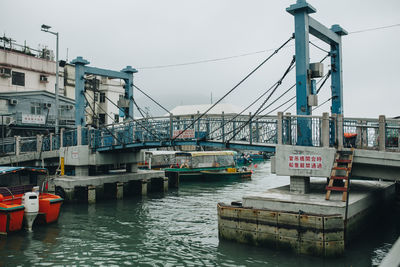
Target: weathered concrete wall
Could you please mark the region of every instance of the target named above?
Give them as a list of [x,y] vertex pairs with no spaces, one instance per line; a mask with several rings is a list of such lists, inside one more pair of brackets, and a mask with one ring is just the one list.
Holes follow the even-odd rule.
[[140,151],[130,152],[120,152],[120,151],[113,153],[100,153],[98,152],[92,153],[90,147],[86,145],[84,146],[65,147],[60,150],[61,156],[64,156],[65,165],[74,166],[82,166],[97,165],[95,166],[110,164],[115,164],[136,163],[142,160],[142,154]]
[[343,253],[345,245],[344,238],[344,225],[342,216],[336,215],[315,215],[294,213],[229,206],[221,203],[218,203],[218,222],[219,236],[224,239],[237,241],[237,242],[282,249],[289,249],[300,254],[308,254],[326,256],[335,256]]

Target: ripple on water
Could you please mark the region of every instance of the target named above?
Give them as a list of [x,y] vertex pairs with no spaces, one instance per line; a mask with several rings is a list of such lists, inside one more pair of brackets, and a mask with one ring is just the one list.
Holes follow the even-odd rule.
[[[264,165],[260,164],[251,181],[239,182],[192,183],[181,183],[179,190],[171,190],[165,194],[151,193],[148,197],[138,198],[129,198],[119,201],[100,202],[95,205],[64,205],[58,222],[54,228],[52,226],[35,229],[35,236],[24,234],[9,236],[5,243],[1,243],[0,258],[0,266],[14,266],[18,265],[35,266],[59,265],[92,266],[213,266],[289,266],[301,263],[305,266],[312,265],[319,266],[358,265],[349,259],[332,262],[317,258],[313,259],[282,252],[218,240],[217,217],[217,203],[238,200],[245,194],[261,192],[272,187],[288,184],[288,177],[277,177],[269,173],[269,164]],[[387,247],[383,246],[362,248],[359,252],[356,247],[353,253],[351,249],[346,253],[357,255],[361,254],[365,257],[371,257],[373,263],[385,255],[391,243],[389,242]],[[367,255],[371,251],[375,251],[372,256]]]

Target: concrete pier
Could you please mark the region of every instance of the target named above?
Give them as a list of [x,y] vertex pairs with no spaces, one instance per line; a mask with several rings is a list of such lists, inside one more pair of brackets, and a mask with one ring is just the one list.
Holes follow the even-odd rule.
[[120,171],[114,172],[106,175],[92,176],[67,176],[57,177],[52,180],[52,184],[55,188],[56,193],[62,196],[66,202],[84,202],[92,204],[101,199],[121,199],[124,197],[139,195],[146,195],[150,191],[164,192],[168,190],[168,180],[162,171],[145,171],[139,170],[135,173]]
[[225,239],[262,246],[264,245],[275,248],[287,248],[297,253],[330,256],[343,254],[346,243],[356,237],[366,226],[371,224],[374,220],[379,218],[379,214],[388,201],[393,200],[395,187],[393,183],[370,181],[352,181],[349,198],[348,215],[346,222],[346,203],[341,201],[342,193],[331,194],[331,200],[325,200],[325,182],[320,179],[312,179],[309,194],[291,193],[289,185],[268,190],[262,193],[246,196],[235,205],[229,205],[222,203],[218,203],[218,222],[219,236]]

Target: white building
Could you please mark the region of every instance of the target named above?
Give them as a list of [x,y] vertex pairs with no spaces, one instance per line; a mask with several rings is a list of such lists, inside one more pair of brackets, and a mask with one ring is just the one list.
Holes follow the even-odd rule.
[[[33,49],[13,43],[10,38],[0,37],[0,93],[39,91],[46,91],[55,94],[56,72],[56,64],[52,51],[45,48],[38,50]],[[89,105],[86,110],[86,123],[97,126],[121,121],[119,109],[113,103],[117,104],[119,97],[124,95],[124,82],[118,79],[109,79],[106,77],[101,77],[85,76],[86,80],[97,79],[95,92],[91,89],[86,90],[86,95]],[[66,64],[65,61],[60,65],[59,72],[59,95],[75,100],[75,66],[70,64]],[[94,110],[96,115],[94,117],[92,109]]]

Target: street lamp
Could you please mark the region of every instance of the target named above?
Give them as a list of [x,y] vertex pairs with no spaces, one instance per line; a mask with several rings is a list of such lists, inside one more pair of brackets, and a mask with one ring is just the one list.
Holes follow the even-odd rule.
[[59,61],[58,57],[59,53],[59,33],[50,31],[51,26],[50,26],[43,24],[41,26],[41,31],[47,32],[52,34],[56,36],[56,76],[55,95],[55,107],[56,111],[55,124],[55,134],[58,134],[59,130],[59,104]]

